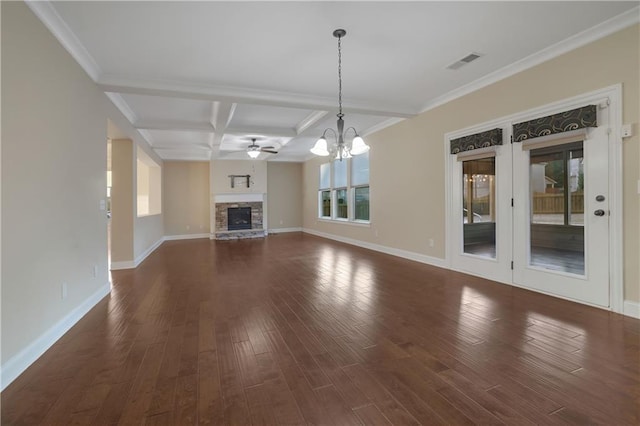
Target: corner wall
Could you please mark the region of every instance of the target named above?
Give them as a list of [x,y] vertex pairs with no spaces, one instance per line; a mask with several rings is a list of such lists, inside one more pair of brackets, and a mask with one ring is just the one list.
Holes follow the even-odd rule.
[[276,162],[267,162],[267,193],[269,216],[267,225],[267,229],[271,232],[299,231],[302,227],[302,163]]
[[[99,206],[106,197],[107,131],[108,119],[151,156],[157,158],[139,134],[23,2],[1,2],[2,36],[2,177],[2,294],[1,355],[2,389],[13,380],[110,291],[107,258],[107,215]],[[162,215],[148,222],[135,219],[133,257],[144,253],[147,242],[162,240]]]
[[164,161],[163,180],[164,194],[163,201],[164,231],[166,237],[210,234],[209,177],[209,162],[173,161]]

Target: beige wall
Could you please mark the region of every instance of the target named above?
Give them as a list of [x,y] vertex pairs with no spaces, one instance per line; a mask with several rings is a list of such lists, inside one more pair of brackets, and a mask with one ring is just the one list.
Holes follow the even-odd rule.
[[210,233],[210,210],[208,202],[209,198],[209,162],[171,161],[165,161],[163,170],[164,180],[164,228],[166,236],[177,235]]
[[[211,168],[211,189],[213,194],[260,193],[267,193],[267,162],[258,160],[213,160]],[[248,189],[243,183],[238,184],[232,189],[230,185],[230,178],[227,176],[232,175],[251,175],[251,185]]]
[[[444,135],[449,132],[616,84],[623,83],[623,122],[634,123],[635,136],[624,140],[624,264],[625,300],[640,302],[640,201],[637,191],[640,159],[638,130],[639,104],[639,37],[640,27],[636,25],[549,61],[369,136],[366,141],[370,144],[371,228],[363,228],[317,221],[317,200],[318,166],[323,160],[314,159],[304,164],[304,199],[303,222],[305,228],[410,251],[439,258],[445,258],[445,216]],[[426,242],[432,237],[436,244],[431,249]]]
[[112,141],[112,180],[111,203],[112,207],[111,228],[111,262],[126,262],[134,259],[133,237],[134,233],[134,218],[133,214],[134,208],[134,200],[133,187],[134,171],[131,165],[133,161],[133,142],[129,139],[117,139]]
[[[99,209],[100,201],[106,198],[107,126],[108,119],[161,165],[161,162],[138,133],[26,6],[23,2],[1,2],[2,14],[2,236],[2,314],[1,353],[3,374],[8,364],[19,370],[40,342],[45,342],[70,320],[75,320],[76,310],[86,308],[88,301],[108,290],[107,249],[107,213]],[[134,220],[134,257],[145,251],[149,243],[162,237],[162,215],[147,221]],[[63,301],[60,288],[67,283],[67,297]],[[97,267],[97,276],[93,276],[93,266]]]
[[267,229],[271,230],[297,228],[302,228],[302,163],[274,162],[267,162],[267,169],[268,180],[267,189],[267,194],[269,215]]

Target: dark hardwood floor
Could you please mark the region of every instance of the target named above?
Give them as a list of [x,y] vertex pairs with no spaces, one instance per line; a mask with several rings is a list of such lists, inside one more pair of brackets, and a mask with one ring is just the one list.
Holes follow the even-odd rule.
[[21,376],[2,393],[2,425],[49,425],[328,424],[404,425],[409,424],[590,424],[619,425],[640,423],[640,321],[593,308],[300,233],[274,235],[264,239],[218,242],[206,240],[167,241],[136,270],[113,272],[113,294],[101,302]]

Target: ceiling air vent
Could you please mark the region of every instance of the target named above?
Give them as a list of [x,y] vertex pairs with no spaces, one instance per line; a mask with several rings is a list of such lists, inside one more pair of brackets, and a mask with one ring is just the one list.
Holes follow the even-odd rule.
[[456,70],[469,63],[479,58],[482,55],[475,53],[471,53],[466,56],[450,65],[446,67],[447,69]]

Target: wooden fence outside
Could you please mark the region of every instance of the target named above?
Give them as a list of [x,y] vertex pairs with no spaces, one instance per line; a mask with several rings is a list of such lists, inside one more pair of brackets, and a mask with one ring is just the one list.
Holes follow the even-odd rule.
[[[535,193],[533,197],[533,214],[562,214],[564,211],[564,194]],[[571,212],[576,213],[584,213],[584,196],[583,192],[575,192],[570,195],[571,201]]]
[[[564,194],[560,193],[556,194],[550,193],[534,193],[533,198],[533,214],[562,214],[564,211]],[[473,199],[473,212],[482,215],[488,215],[490,211],[488,196]],[[571,212],[576,213],[584,213],[584,193],[580,191],[571,194]],[[464,208],[467,208],[465,203]]]

